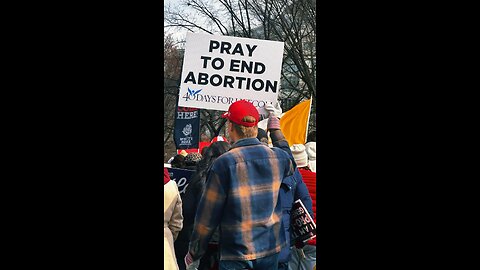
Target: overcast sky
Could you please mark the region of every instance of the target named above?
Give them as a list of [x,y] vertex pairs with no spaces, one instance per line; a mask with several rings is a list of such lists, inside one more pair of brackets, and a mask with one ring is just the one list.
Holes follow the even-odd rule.
[[[186,29],[179,29],[168,27],[169,28],[164,28],[164,31],[167,33],[172,33],[174,38],[174,39],[179,40],[185,39],[187,31]],[[179,4],[182,1],[180,0],[164,0],[164,6],[166,6],[170,4],[172,7]],[[166,25],[166,23],[164,20],[164,25]]]

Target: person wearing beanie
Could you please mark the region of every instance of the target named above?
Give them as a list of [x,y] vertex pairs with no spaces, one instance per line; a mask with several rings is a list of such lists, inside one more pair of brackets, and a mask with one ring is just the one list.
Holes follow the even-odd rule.
[[[308,158],[307,149],[304,145],[300,144],[294,144],[291,148],[296,163],[310,194],[312,201],[313,215],[311,215],[316,225],[316,173],[311,171],[308,165]],[[292,254],[292,258],[289,264],[290,269],[312,269],[316,263],[316,237],[307,242],[307,246],[306,244],[301,251],[298,247],[294,247]]]
[[[291,208],[296,200],[300,199],[305,206],[310,215],[313,216],[312,199],[306,185],[298,168],[295,168],[295,171],[293,175],[283,179],[279,195],[283,210],[282,217],[284,221],[284,230],[287,241],[287,245],[281,250],[279,257],[278,270],[285,270],[289,269],[289,263],[292,257],[292,250],[291,246],[295,245],[301,248],[305,245],[302,243],[293,243],[291,237],[290,232]],[[305,159],[306,157],[302,155],[299,150],[297,154],[290,148],[288,143],[281,130],[278,115],[282,113],[277,102],[277,108],[273,107],[273,105],[267,105],[265,109],[269,112],[269,116],[267,124],[267,129],[270,133],[273,146],[278,147],[287,152],[295,164],[295,160],[293,156],[295,153]]]
[[198,162],[202,159],[202,155],[200,153],[194,152],[190,152],[192,153],[188,153],[188,154],[185,158],[185,169],[194,170]]
[[285,234],[282,228],[282,204],[278,203],[281,184],[283,179],[293,174],[294,170],[293,162],[287,152],[276,147],[270,148],[257,140],[259,113],[252,103],[245,100],[240,100],[231,104],[228,111],[221,116],[227,119],[226,126],[227,137],[232,144],[231,148],[214,161],[207,176],[204,194],[201,198],[196,212],[194,229],[190,239],[189,250],[185,258],[187,269],[195,261],[201,258],[205,253],[212,236],[218,225],[221,239],[219,269],[228,269],[277,270],[279,252],[286,243]]
[[164,167],[164,269],[178,270],[177,260],[175,255],[174,246],[174,242],[183,226],[182,205],[181,197],[180,196],[177,185],[175,181],[171,181],[168,170]]
[[308,156],[308,159],[309,167],[312,172],[316,172],[316,142],[308,142],[305,144],[306,150],[306,152]]

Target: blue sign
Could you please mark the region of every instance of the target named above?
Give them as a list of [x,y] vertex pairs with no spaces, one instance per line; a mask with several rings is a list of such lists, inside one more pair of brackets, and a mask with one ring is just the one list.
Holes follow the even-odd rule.
[[174,138],[175,144],[177,149],[186,149],[199,148],[200,118],[200,110],[196,108],[180,107],[177,106],[176,113],[174,129]]
[[194,170],[190,170],[175,168],[167,168],[169,172],[170,178],[172,180],[176,182],[181,196],[182,197],[184,196],[186,188],[188,185],[194,172],[196,172]]

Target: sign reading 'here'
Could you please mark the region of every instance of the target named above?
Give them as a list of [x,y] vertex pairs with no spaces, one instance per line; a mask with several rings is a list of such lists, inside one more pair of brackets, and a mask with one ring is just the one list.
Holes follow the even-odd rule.
[[279,94],[284,43],[275,41],[212,35],[207,34],[187,33],[186,43],[179,96],[178,106],[226,111],[233,102],[243,99],[250,101],[258,109],[261,114],[265,114],[264,105],[271,103],[275,103]]
[[179,107],[177,106],[175,121],[174,132],[174,138],[175,144],[177,149],[186,149],[197,148],[199,147],[200,129],[200,110],[196,108]]

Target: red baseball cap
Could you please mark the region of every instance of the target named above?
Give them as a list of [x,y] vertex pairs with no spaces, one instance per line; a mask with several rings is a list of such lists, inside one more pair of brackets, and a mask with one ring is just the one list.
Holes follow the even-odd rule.
[[[240,100],[231,104],[228,111],[222,115],[222,118],[226,118],[232,122],[236,123],[236,124],[248,127],[256,126],[259,121],[259,114],[257,110],[252,103],[245,100]],[[242,121],[242,119],[247,116],[251,116],[254,117],[256,121],[252,123]]]
[[211,141],[211,143],[219,141],[223,141],[228,142],[228,140],[224,137],[219,135],[219,136],[214,137]]

